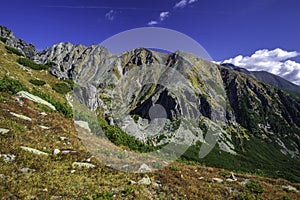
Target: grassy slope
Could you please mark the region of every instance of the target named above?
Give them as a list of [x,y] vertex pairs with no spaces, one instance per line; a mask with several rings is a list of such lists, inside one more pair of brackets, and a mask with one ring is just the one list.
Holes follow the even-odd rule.
[[[5,93],[0,93],[0,128],[6,128],[11,131],[4,135],[0,135],[0,154],[16,154],[16,159],[9,164],[0,158],[0,173],[6,177],[0,177],[0,197],[7,199],[66,199],[85,198],[89,199],[114,196],[113,199],[237,199],[238,194],[229,192],[228,187],[234,188],[249,197],[257,195],[252,191],[236,182],[212,183],[211,178],[216,177],[223,178],[219,173],[224,170],[215,168],[174,163],[172,167],[167,167],[158,171],[147,174],[153,183],[161,183],[161,187],[154,184],[147,186],[134,184],[130,185],[129,180],[139,181],[146,174],[133,174],[116,171],[105,166],[95,159],[90,161],[97,166],[93,169],[82,169],[72,168],[72,161],[83,161],[91,157],[79,140],[72,120],[64,118],[60,113],[48,111],[44,107],[24,99],[18,101],[13,97]],[[7,54],[3,44],[0,44],[0,78],[7,74],[19,80],[30,89],[34,86],[28,80],[35,78],[43,80],[48,84],[40,87],[42,91],[61,101],[65,101],[64,97],[51,89],[52,84],[61,82],[44,71],[32,71],[32,77],[16,64],[17,55]],[[237,174],[236,176],[239,182],[249,179],[263,186],[264,192],[261,197],[265,199],[282,199],[287,196],[293,199],[300,198],[299,194],[284,191],[281,185],[292,185],[300,189],[300,184],[291,183],[281,179],[273,179],[244,174]],[[38,156],[24,151],[19,146],[26,146],[34,148],[50,153],[55,149],[72,149],[78,153],[63,155]],[[27,121],[14,117],[10,112],[26,115],[33,121]],[[19,170],[26,167],[36,170],[31,173],[23,173]],[[49,130],[42,129],[40,125],[49,126]],[[46,111],[47,116],[40,115],[42,111]],[[67,141],[62,141],[59,137],[66,137]],[[71,173],[73,169],[77,170]]]
[[53,90],[52,91],[52,87],[57,83],[59,83],[63,82],[59,80],[55,77],[50,75],[48,71],[46,70],[39,71],[31,69],[27,67],[26,69],[31,70],[32,74],[27,73],[24,69],[22,69],[18,63],[15,61],[20,57],[16,55],[11,53],[8,53],[6,49],[5,50],[5,46],[1,41],[0,50],[0,56],[1,54],[0,63],[0,77],[1,79],[4,75],[8,75],[13,78],[20,81],[21,82],[27,87],[31,89],[36,86],[29,82],[29,80],[37,78],[46,82],[47,83],[43,86],[37,88],[45,93],[49,94],[52,97],[62,102],[66,101],[63,95],[61,95]]

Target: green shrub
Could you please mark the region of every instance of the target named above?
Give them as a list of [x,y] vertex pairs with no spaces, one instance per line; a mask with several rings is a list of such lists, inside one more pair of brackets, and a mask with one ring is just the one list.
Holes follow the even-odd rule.
[[170,164],[169,169],[173,171],[178,171],[179,170],[177,166],[171,165]]
[[47,101],[53,105],[54,107],[55,105],[56,110],[62,114],[66,117],[69,118],[73,117],[73,111],[71,107],[66,103],[62,103],[52,98],[51,96],[40,91],[35,88],[30,92],[34,95],[38,96],[43,99]]
[[22,83],[17,80],[11,78],[7,76],[4,76],[0,81],[0,91],[2,92],[6,92],[11,94],[15,94],[20,91],[25,90],[23,91],[28,91],[28,87],[27,89]]
[[281,199],[286,200],[291,200],[291,198],[287,196],[283,196],[283,198]]
[[36,79],[32,79],[30,80],[29,81],[29,82],[37,86],[42,86],[46,84],[46,82],[41,80]]
[[140,141],[134,137],[127,134],[122,130],[119,128],[115,126],[110,125],[104,120],[99,119],[99,124],[103,131],[106,137],[117,146],[126,146],[131,150],[138,152],[150,152],[161,148],[161,145],[160,147],[156,147],[149,145],[147,145]]
[[124,190],[122,192],[125,197],[129,196],[133,191],[133,190],[132,186],[126,186]]
[[73,80],[69,79],[65,79],[64,82],[68,83],[71,88],[72,89],[73,89],[75,84]]
[[226,178],[229,178],[231,174],[229,173],[231,172],[225,171],[220,171],[219,174],[220,175]]
[[47,66],[52,67],[58,65],[56,63],[49,61],[46,63]]
[[52,89],[61,94],[66,94],[72,90],[72,89],[68,84],[64,83],[57,83],[53,85]]
[[9,46],[5,46],[6,49],[8,53],[12,53],[17,55],[20,56],[24,56],[23,53],[18,50],[14,48]]
[[256,198],[255,195],[249,193],[243,192],[244,193],[240,193],[238,197],[239,200],[256,200],[260,198]]
[[49,66],[41,64],[38,64],[31,60],[26,58],[20,58],[16,61],[20,64],[24,66],[30,67],[31,68],[35,70],[45,70],[49,68]]
[[1,37],[0,36],[0,41],[3,41],[1,42],[6,43],[8,39],[9,38]]
[[260,194],[264,192],[263,187],[259,184],[252,182],[247,182],[245,186],[252,192],[258,194]]
[[90,199],[95,200],[111,200],[113,196],[111,192],[105,192],[101,193],[95,193],[90,196],[92,197],[86,196],[85,197],[84,195],[83,200],[92,200]]

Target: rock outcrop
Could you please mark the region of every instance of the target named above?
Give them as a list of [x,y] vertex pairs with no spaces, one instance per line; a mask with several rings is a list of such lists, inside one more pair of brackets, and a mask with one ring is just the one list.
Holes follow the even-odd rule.
[[0,26],[0,37],[8,39],[5,41],[6,45],[13,47],[19,50],[25,56],[29,58],[33,58],[37,53],[37,52],[34,45],[32,44],[27,44],[24,40],[17,38],[15,38],[14,33],[6,27],[2,26]]

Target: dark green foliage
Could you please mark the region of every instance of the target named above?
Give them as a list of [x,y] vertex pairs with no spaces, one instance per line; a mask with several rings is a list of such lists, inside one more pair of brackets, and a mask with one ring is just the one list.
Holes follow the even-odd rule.
[[8,39],[9,38],[1,37],[0,36],[0,41],[2,41],[3,43],[7,43],[6,42]]
[[150,152],[158,149],[162,147],[156,147],[148,145],[145,144],[140,141],[132,136],[129,135],[119,128],[115,126],[109,125],[105,120],[101,120],[100,118],[99,123],[100,125],[105,134],[106,137],[112,142],[118,146],[126,146],[131,150],[139,152]]
[[137,123],[139,118],[139,115],[135,115],[135,114],[131,116],[135,123]]
[[291,200],[291,198],[287,196],[283,196],[283,198],[281,199],[286,200]]
[[177,166],[171,165],[170,164],[169,169],[173,171],[178,171],[179,170]]
[[129,196],[133,191],[133,190],[132,186],[129,186],[125,187],[125,188],[122,192],[125,197]]
[[42,86],[46,84],[46,82],[41,80],[35,79],[30,79],[29,82],[37,86]]
[[64,82],[68,83],[71,89],[73,89],[75,85],[74,81],[70,79],[65,79]]
[[28,88],[27,88],[19,81],[11,78],[7,76],[4,76],[0,81],[0,91],[2,92],[6,92],[10,94],[15,94],[20,91],[28,91]]
[[113,196],[111,192],[105,192],[101,193],[96,193],[91,195],[91,198],[90,198],[87,196],[83,197],[83,200],[91,200],[89,199],[96,200],[111,200]]
[[72,88],[68,85],[70,84],[62,83],[57,83],[53,85],[52,89],[61,94],[66,94],[72,90]]
[[55,106],[56,110],[64,115],[65,117],[70,118],[73,116],[73,111],[71,107],[66,103],[62,103],[52,98],[51,96],[40,91],[35,88],[34,88],[31,93],[47,101],[53,105]]
[[9,46],[5,46],[6,49],[8,53],[12,53],[17,55],[20,56],[24,56],[23,53],[18,50],[14,48]]
[[58,65],[56,63],[49,61],[44,65],[48,65],[46,66],[51,67]]
[[222,177],[229,178],[230,176],[230,172],[226,171],[222,171],[218,173],[220,174],[218,175],[224,176]]
[[49,66],[41,64],[38,64],[31,60],[26,58],[20,58],[16,61],[20,64],[24,66],[30,67],[31,68],[35,70],[46,70],[50,67]]
[[263,187],[259,184],[252,182],[247,182],[245,186],[252,192],[258,194],[260,194],[264,192]]
[[[292,181],[296,182],[300,182],[300,177],[297,175],[300,174],[300,161],[297,159],[288,157],[281,152],[279,146],[274,142],[267,143],[263,140],[252,137],[251,136],[250,140],[243,141],[243,146],[244,152],[237,148],[236,151],[238,151],[238,155],[234,155],[223,151],[219,149],[217,144],[213,149],[205,158],[201,159],[199,157],[199,152],[201,145],[200,143],[192,146],[182,155],[181,159],[188,161],[196,161],[204,165],[217,167],[238,172],[243,172],[255,174],[262,176],[265,176],[277,178],[280,177]],[[289,164],[287,167],[287,162]]]
[[255,195],[247,192],[242,192],[244,193],[240,193],[238,197],[239,200],[258,200],[261,198],[257,197],[256,199]]

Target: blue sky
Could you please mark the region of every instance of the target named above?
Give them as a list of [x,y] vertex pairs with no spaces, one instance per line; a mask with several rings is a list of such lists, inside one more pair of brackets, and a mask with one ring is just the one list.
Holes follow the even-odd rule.
[[[152,21],[152,26],[168,28],[184,33],[199,42],[207,51],[214,60],[219,61],[235,57],[239,55],[250,56],[258,50],[263,49],[273,50],[278,48],[288,52],[300,52],[300,28],[299,24],[300,14],[300,1],[296,0],[150,0],[68,0],[64,1],[58,0],[10,0],[1,2],[0,13],[0,24],[6,26],[14,31],[16,36],[33,43],[40,50],[62,41],[68,41],[87,45],[99,43],[113,35],[129,29],[147,26]],[[292,57],[289,60],[300,62],[299,55]]]

